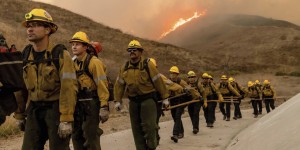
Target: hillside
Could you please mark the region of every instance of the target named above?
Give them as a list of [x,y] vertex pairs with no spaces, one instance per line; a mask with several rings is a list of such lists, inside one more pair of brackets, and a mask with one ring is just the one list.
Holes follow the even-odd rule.
[[288,72],[300,70],[300,43],[300,27],[294,24],[284,21],[265,18],[257,16],[245,15],[224,15],[220,16],[214,15],[209,15],[191,22],[183,26],[160,41],[167,43],[170,43],[182,47],[193,50],[193,53],[196,53],[201,56],[217,63],[219,67],[231,70],[236,70],[246,72],[255,72],[259,71],[268,72],[277,72],[279,71]]
[[[26,38],[26,29],[21,26],[21,22],[25,20],[24,15],[32,9],[35,8],[43,8],[51,14],[55,22],[59,27],[58,32],[52,35],[51,38],[53,43],[63,43],[70,49],[70,45],[68,42],[75,32],[81,30],[87,32],[91,40],[100,41],[103,45],[104,51],[100,55],[107,67],[109,73],[114,79],[121,65],[124,64],[129,57],[126,50],[128,43],[133,39],[138,39],[146,50],[145,52],[146,56],[150,56],[157,59],[161,72],[167,73],[168,69],[173,65],[178,65],[184,74],[191,69],[196,69],[204,63],[204,59],[197,59],[197,56],[191,54],[188,50],[167,44],[165,44],[143,39],[122,33],[120,30],[114,29],[96,22],[90,19],[58,7],[46,4],[24,0],[0,0],[0,21],[0,30],[6,37],[9,44],[15,43],[18,49],[22,50],[25,45],[29,43]],[[190,59],[197,60],[191,63],[187,63]],[[214,66],[212,63],[210,66]]]

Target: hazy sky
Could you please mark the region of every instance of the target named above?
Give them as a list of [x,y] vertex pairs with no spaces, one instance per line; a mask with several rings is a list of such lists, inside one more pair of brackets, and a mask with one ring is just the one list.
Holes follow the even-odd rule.
[[90,18],[105,25],[122,30],[123,32],[132,34],[141,37],[156,40],[165,31],[172,27],[175,22],[180,18],[184,18],[185,19],[193,15],[195,11],[201,12],[206,9],[208,14],[221,13],[237,13],[259,15],[275,19],[286,20],[300,25],[300,17],[298,16],[300,13],[300,0],[35,0],[38,1],[48,3],[67,9]]

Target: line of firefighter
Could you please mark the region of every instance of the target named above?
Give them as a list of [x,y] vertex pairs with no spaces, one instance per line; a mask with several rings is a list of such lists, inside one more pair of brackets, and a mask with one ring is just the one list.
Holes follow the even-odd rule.
[[[49,145],[50,149],[69,149],[69,140],[72,134],[74,149],[101,149],[100,144],[100,136],[103,132],[99,127],[99,121],[103,123],[108,120],[108,101],[109,93],[107,87],[106,66],[90,52],[91,47],[91,43],[85,32],[76,32],[69,42],[72,44],[72,51],[75,56],[72,61],[71,56],[64,46],[55,46],[50,44],[50,35],[54,33],[58,30],[58,26],[53,23],[53,19],[48,12],[42,9],[34,9],[25,15],[26,20],[22,23],[27,29],[28,40],[33,44],[27,46],[23,51],[24,61],[23,76],[28,91],[28,102],[22,103],[14,116],[17,120],[18,126],[25,128],[25,132],[22,149],[43,149],[46,141],[49,139]],[[137,150],[152,149],[156,149],[160,138],[158,134],[158,122],[162,112],[161,108],[168,109],[170,104],[175,105],[191,100],[201,100],[188,105],[188,111],[192,122],[194,135],[199,132],[199,116],[200,108],[203,106],[207,127],[213,127],[215,120],[215,109],[218,99],[222,113],[228,122],[230,119],[230,103],[226,103],[226,111],[224,111],[223,96],[232,96],[232,94],[238,96],[239,103],[235,104],[235,109],[234,118],[240,118],[242,117],[239,107],[242,92],[238,84],[230,79],[228,84],[224,81],[217,87],[212,81],[212,77],[205,73],[202,76],[203,82],[198,81],[196,75],[192,70],[188,74],[188,83],[178,77],[179,73],[178,67],[174,66],[170,68],[170,80],[158,72],[156,63],[154,59],[147,59],[142,56],[144,49],[138,41],[134,40],[129,43],[127,50],[129,54],[129,61],[121,68],[114,87],[115,109],[120,110],[121,108],[122,98],[125,92],[130,100],[129,105],[129,110],[133,135]],[[170,110],[174,121],[172,140],[177,143],[179,139],[184,137],[184,130],[181,118],[185,106],[181,106]],[[256,106],[258,97],[252,92],[263,93],[268,101],[265,101],[266,105],[270,105],[274,110],[274,102],[271,98],[275,97],[273,88],[269,86],[270,82],[265,81],[266,86],[262,88],[255,88],[253,91],[253,85],[249,86],[249,91],[251,91],[252,105]],[[262,91],[268,86],[272,89],[273,97]],[[185,92],[184,97],[179,97],[170,101],[169,97],[177,96]],[[57,59],[55,56],[56,49],[60,49]],[[255,108],[253,113],[257,116],[258,112]],[[226,76],[222,76],[222,80],[226,80]],[[159,104],[158,100],[163,100]],[[229,90],[224,89],[227,86]]]

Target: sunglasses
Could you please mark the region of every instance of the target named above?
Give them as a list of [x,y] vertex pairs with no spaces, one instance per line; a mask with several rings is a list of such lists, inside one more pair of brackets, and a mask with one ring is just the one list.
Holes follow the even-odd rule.
[[187,77],[190,78],[197,78],[194,76],[189,76],[191,77]]
[[5,45],[6,43],[7,42],[3,39],[0,39],[0,45]]
[[46,27],[46,24],[45,23],[37,22],[30,22],[26,24],[26,28],[30,28],[30,27],[34,28],[43,26]]
[[137,49],[127,49],[127,50],[129,53],[136,52],[139,50]]

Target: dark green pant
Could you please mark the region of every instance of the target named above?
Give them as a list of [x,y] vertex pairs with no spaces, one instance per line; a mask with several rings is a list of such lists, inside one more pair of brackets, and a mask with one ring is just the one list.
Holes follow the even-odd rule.
[[25,134],[24,136],[22,150],[44,150],[44,146],[47,140],[49,139],[49,144],[50,150],[70,150],[69,145],[70,137],[63,139],[58,136],[58,127],[60,122],[59,119],[60,117],[58,100],[54,102],[30,102],[30,104],[28,107],[28,113],[25,130]]
[[154,150],[157,146],[157,129],[158,127],[156,122],[157,116],[157,108],[156,103],[153,99],[149,98],[149,99],[138,101],[139,100],[129,102],[129,107],[130,117],[132,129],[133,134],[136,147],[136,150],[146,150],[149,148]]
[[95,100],[78,102],[76,104],[74,116],[74,129],[72,135],[72,140],[74,148],[74,150],[99,150],[101,149],[100,144],[100,137],[103,133],[103,132],[99,127],[99,113],[100,103],[98,99],[93,99]]

